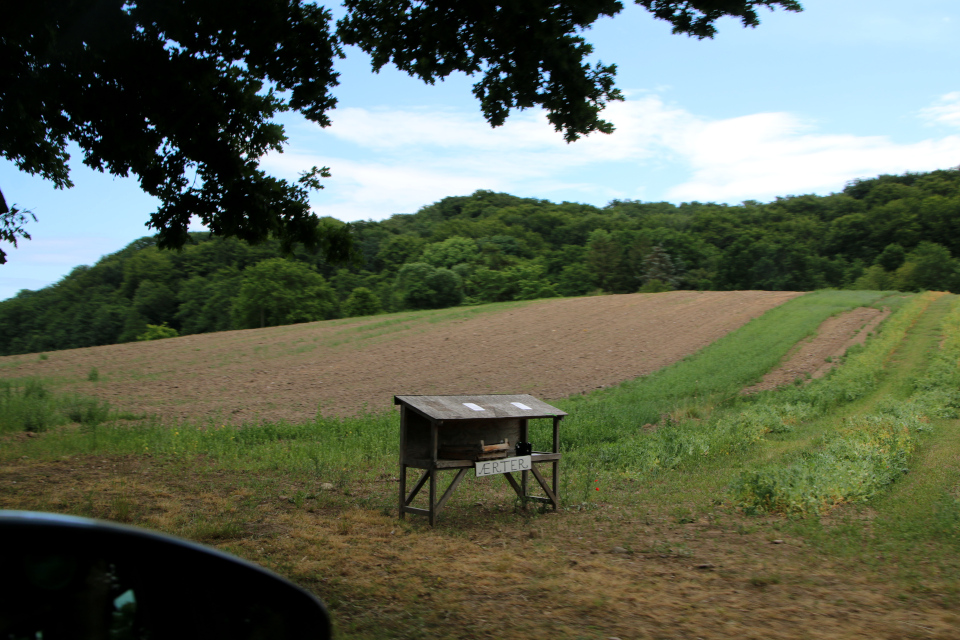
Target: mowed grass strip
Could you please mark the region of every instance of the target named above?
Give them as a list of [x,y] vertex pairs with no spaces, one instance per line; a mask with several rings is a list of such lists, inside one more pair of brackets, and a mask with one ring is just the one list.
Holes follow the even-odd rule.
[[[832,315],[887,299],[882,292],[819,291],[796,298],[770,311],[690,357],[646,377],[584,397],[557,403],[571,414],[564,422],[563,448],[568,452],[564,482],[575,494],[566,493],[571,502],[589,501],[590,485],[585,478],[604,473],[631,476],[644,475],[702,463],[713,458],[739,455],[753,448],[769,433],[787,429],[788,425],[827,410],[830,403],[813,404],[795,399],[769,406],[758,402],[756,397],[742,397],[739,392],[779,363],[795,344],[816,332],[817,327]],[[535,444],[547,434],[533,428]],[[833,403],[846,399],[836,396]]]
[[643,425],[659,423],[662,417],[688,415],[696,418],[706,414],[715,406],[736,397],[741,389],[761,379],[764,374],[780,363],[784,356],[800,341],[814,334],[818,326],[829,317],[857,307],[871,305],[884,297],[884,293],[869,291],[813,291],[782,304],[681,361],[647,376],[587,395],[557,402],[557,406],[570,413],[563,426],[563,448],[573,450],[634,435]]
[[[831,424],[822,422],[819,437],[811,442],[810,434],[804,434],[811,448],[795,450],[783,459],[765,462],[762,466],[743,472],[731,489],[736,504],[750,512],[820,513],[847,502],[863,502],[876,495],[906,472],[910,455],[918,445],[918,434],[928,430],[929,416],[950,410],[960,398],[947,390],[955,389],[959,380],[955,374],[925,376],[926,390],[905,399],[889,396],[874,405],[875,411],[845,416]],[[814,418],[824,414],[823,407],[837,406],[840,401],[858,400],[873,393],[884,376],[900,379],[919,374],[910,365],[916,362],[911,355],[925,353],[932,338],[924,328],[951,321],[947,313],[952,296],[928,293],[914,299],[890,319],[882,334],[854,356],[835,375],[804,388],[788,391],[785,398],[810,406]],[[761,403],[778,402],[777,398],[764,398]],[[951,358],[949,347],[939,358]],[[899,362],[891,359],[898,352]]]
[[[878,396],[886,397],[892,387],[901,387],[902,378],[915,379],[928,364],[912,355],[937,341],[929,330],[940,323],[948,300],[935,304],[936,294],[881,299],[885,307],[889,301],[897,309],[864,345],[851,348],[838,367],[824,377],[810,382],[747,396],[736,396],[703,418],[680,414],[662,421],[652,432],[646,430],[613,443],[606,443],[570,453],[567,482],[573,493],[567,499],[590,501],[592,488],[587,476],[602,477],[605,488],[621,493],[626,503],[671,505],[679,519],[695,518],[714,511],[719,502],[744,506],[736,488],[746,474],[763,468],[773,475],[781,474],[799,459],[805,461],[818,446],[844,428],[844,421],[853,418],[860,421],[865,407],[876,408]],[[881,427],[873,434],[881,439],[893,437]],[[630,492],[643,487],[644,497],[635,499]],[[733,485],[733,501],[727,488]],[[860,490],[859,480],[851,485]],[[840,475],[846,485],[850,478]]]
[[[856,567],[889,573],[902,590],[898,597],[906,604],[921,600],[933,599],[950,611],[960,605],[960,481],[960,318],[960,300],[953,296],[952,308],[940,331],[928,332],[909,354],[903,354],[903,361],[925,360],[921,372],[894,378],[908,385],[915,401],[924,409],[930,429],[920,440],[918,449],[909,459],[909,473],[903,475],[886,491],[864,505],[847,505],[825,519],[809,518],[790,522],[791,531],[806,538],[821,553],[843,559],[851,570]],[[960,615],[950,618],[954,626],[960,623]]]

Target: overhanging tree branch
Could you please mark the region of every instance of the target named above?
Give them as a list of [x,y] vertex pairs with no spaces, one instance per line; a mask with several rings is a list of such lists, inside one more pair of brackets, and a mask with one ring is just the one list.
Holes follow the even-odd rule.
[[[36,217],[31,211],[20,211],[15,207],[9,208],[1,191],[0,193],[0,241],[11,243],[15,249],[18,245],[18,238],[30,240],[31,236],[26,231],[23,226],[28,217],[36,221]],[[6,264],[6,253],[0,248],[0,264]]]
[[[588,62],[594,48],[581,36],[599,17],[617,15],[624,8],[620,0],[528,0],[505,3],[450,0],[345,0],[347,14],[334,28],[328,10],[299,0],[34,0],[5,6],[0,37],[0,153],[28,173],[48,178],[58,188],[70,187],[67,141],[78,143],[86,166],[118,176],[136,175],[142,189],[162,203],[146,225],[157,231],[159,247],[179,248],[187,241],[190,218],[195,215],[216,234],[256,242],[275,236],[286,246],[299,242],[334,259],[351,255],[349,230],[321,225],[308,204],[309,189],[321,186],[317,178],[295,183],[267,176],[258,162],[269,151],[282,151],[286,138],[274,115],[293,109],[323,127],[336,103],[331,91],[339,82],[332,63],[343,54],[340,43],[355,44],[371,55],[376,70],[388,63],[430,84],[457,71],[480,76],[473,89],[485,118],[494,126],[502,125],[512,110],[543,107],[551,124],[570,142],[594,132],[612,133],[613,125],[599,117],[606,104],[623,98],[614,84],[616,65]],[[675,32],[712,38],[716,19],[729,15],[755,27],[758,7],[801,10],[796,0],[636,0],[656,17],[672,22]],[[23,230],[26,211],[5,220],[7,233],[29,238]]]

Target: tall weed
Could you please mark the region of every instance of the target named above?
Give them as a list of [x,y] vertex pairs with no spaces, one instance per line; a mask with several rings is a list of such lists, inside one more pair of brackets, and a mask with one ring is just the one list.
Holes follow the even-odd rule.
[[[803,453],[800,459],[788,465],[768,465],[742,474],[729,488],[735,503],[749,513],[768,512],[811,514],[821,513],[840,503],[865,501],[908,470],[908,456],[917,447],[917,434],[929,429],[929,417],[955,417],[960,407],[960,328],[960,302],[956,302],[942,324],[944,338],[940,351],[934,356],[924,376],[915,383],[915,392],[906,401],[889,401],[878,406],[877,413],[848,418],[843,431],[824,440],[816,450]],[[859,397],[875,378],[884,360],[878,346],[891,347],[894,337],[904,335],[916,310],[916,305],[907,305],[903,310],[911,312],[897,318],[884,332],[883,337],[852,358],[848,368],[833,377],[839,379],[838,389],[817,389],[810,392],[811,399],[826,408],[844,399]],[[917,302],[931,299],[929,293]]]
[[774,512],[788,514],[811,514],[822,513],[841,503],[867,500],[908,470],[908,457],[917,445],[916,433],[928,429],[922,415],[914,413],[908,416],[868,415],[847,419],[843,431],[826,439],[816,451],[802,453],[797,461],[788,465],[769,465],[759,470],[743,472],[730,488],[735,504],[748,513]]
[[109,404],[93,398],[71,395],[58,395],[51,392],[41,380],[28,379],[23,381],[0,380],[0,434],[18,432],[31,432],[38,433],[73,422],[85,425],[99,424],[107,420],[111,413]]

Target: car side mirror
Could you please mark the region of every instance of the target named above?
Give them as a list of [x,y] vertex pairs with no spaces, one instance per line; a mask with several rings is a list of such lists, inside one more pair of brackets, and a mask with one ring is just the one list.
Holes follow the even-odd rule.
[[0,511],[0,639],[28,639],[142,640],[200,638],[242,640],[312,638],[331,638],[330,618],[322,602],[294,584],[254,564],[192,542],[141,529],[83,518],[36,512]]

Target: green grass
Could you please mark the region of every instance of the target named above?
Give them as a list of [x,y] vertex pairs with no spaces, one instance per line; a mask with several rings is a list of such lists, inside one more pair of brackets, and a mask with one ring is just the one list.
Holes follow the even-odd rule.
[[[573,477],[595,475],[601,471],[637,476],[704,462],[709,459],[737,455],[754,448],[767,434],[785,430],[793,423],[807,420],[838,402],[840,398],[812,400],[799,388],[785,401],[770,405],[739,394],[741,389],[755,382],[781,361],[797,342],[813,334],[824,319],[855,307],[876,303],[885,297],[879,292],[819,291],[794,299],[772,310],[684,360],[651,375],[587,396],[556,403],[571,415],[563,423],[563,449],[568,453],[565,463],[567,481],[578,483]],[[543,425],[532,429],[534,443],[545,438]],[[585,499],[585,491],[574,490]]]
[[937,593],[954,607],[960,599],[960,514],[960,412],[960,300],[953,297],[950,311],[936,332],[921,331],[909,353],[901,354],[901,360],[911,365],[889,384],[891,392],[878,400],[876,407],[881,411],[916,411],[927,417],[926,430],[906,460],[909,471],[861,506],[853,506],[827,522],[813,517],[791,522],[793,532],[806,538],[822,553],[845,559],[852,566],[880,567],[892,561],[898,578],[907,587],[904,597],[911,599],[925,593]]
[[949,334],[953,314],[945,317],[947,297],[931,304],[927,295],[915,299],[890,319],[881,336],[856,353],[835,375],[807,387],[760,399],[761,406],[790,401],[807,404],[813,414],[824,415],[842,402],[858,400],[875,390],[872,410],[840,418],[834,431],[823,432],[810,448],[799,448],[784,458],[765,461],[760,468],[745,471],[734,483],[731,490],[737,504],[750,512],[819,513],[845,502],[862,502],[870,499],[906,472],[910,455],[918,445],[918,434],[928,430],[929,417],[955,416],[960,400],[960,381],[954,364],[951,374],[949,361],[957,358],[948,342],[933,361],[940,366],[923,363],[926,373],[918,383],[917,392],[906,398],[889,393],[893,384],[877,390],[892,356],[897,353],[911,365],[919,365],[904,353],[923,354],[930,336],[914,325],[923,313],[924,323],[936,323],[940,318]]
[[[580,621],[578,592],[598,601],[645,581],[714,597],[716,583],[765,598],[795,608],[797,594],[830,592],[848,599],[850,586],[870,595],[901,590],[907,603],[956,605],[960,586],[960,381],[957,376],[960,305],[956,297],[896,296],[865,292],[816,292],[774,310],[691,357],[650,376],[586,396],[555,403],[571,413],[562,425],[561,515],[521,512],[500,477],[464,481],[435,530],[418,518],[396,520],[396,459],[398,416],[388,413],[294,424],[264,423],[234,427],[211,421],[172,425],[149,419],[54,427],[34,438],[3,438],[0,452],[10,479],[7,497],[21,507],[73,512],[131,522],[213,543],[277,570],[323,597],[335,612],[342,637],[416,637],[407,622],[383,618],[378,607],[400,593],[394,613],[433,612],[421,602],[431,570],[447,553],[455,555],[464,585],[444,572],[444,610],[464,619],[476,616],[476,586],[493,575],[499,581],[517,565],[532,578],[518,587],[531,600],[547,586],[574,599],[544,616]],[[864,303],[896,309],[862,348],[853,349],[832,374],[804,385],[743,397],[738,390],[754,382],[825,318]],[[807,493],[780,493],[801,507],[773,510],[811,516],[786,519],[777,514],[746,515],[736,499],[736,481],[770,467],[788,473],[798,488],[810,476]],[[37,395],[22,379],[8,385],[3,408]],[[822,573],[842,582],[835,590],[809,581]],[[683,572],[705,560],[717,564],[716,571]],[[845,605],[818,601],[817,608],[845,614]],[[615,544],[629,549],[622,558],[604,552]],[[60,398],[46,392],[48,407],[61,407]],[[396,576],[413,576],[412,589]],[[536,425],[542,439],[547,424]],[[783,547],[768,544],[786,537]]]
[[[764,438],[860,396],[877,383],[873,372],[914,316],[923,310],[917,297],[888,320],[887,328],[837,374],[804,387],[744,399],[737,393],[778,363],[797,342],[812,334],[824,319],[851,308],[884,300],[880,292],[822,291],[804,295],[774,309],[685,360],[646,377],[610,389],[556,403],[571,414],[562,425],[562,445],[567,454],[565,481],[576,483],[598,470],[649,473],[746,451]],[[325,477],[328,470],[382,469],[394,464],[397,415],[389,413],[344,419],[318,419],[306,424],[267,423],[227,428],[214,422],[182,424],[175,430],[154,420],[114,427],[103,425],[110,408],[93,401],[75,421],[45,391],[44,400],[18,414],[40,416],[7,421],[4,430],[43,430],[74,421],[100,428],[64,432],[59,437],[24,443],[38,456],[57,456],[76,451],[167,456],[207,455],[235,468],[301,470]],[[8,383],[7,400],[10,407],[29,398],[31,391],[12,392]],[[543,440],[550,421],[533,421],[533,441]],[[652,434],[639,429],[647,423],[661,423]],[[465,317],[476,310],[449,311],[450,317]],[[388,327],[396,318],[369,328],[374,331]],[[24,419],[39,426],[27,428]],[[72,406],[83,404],[73,397]]]
[[27,379],[25,380],[0,380],[0,434],[23,432],[39,433],[71,423],[76,423],[88,426],[98,425],[110,419],[115,419],[120,416],[110,409],[109,404],[91,398],[73,394],[69,395],[53,394],[43,380]]
[[85,454],[108,455],[143,455],[169,461],[185,462],[198,456],[215,459],[218,465],[226,469],[241,469],[248,472],[272,472],[299,473],[328,481],[379,473],[388,465],[395,464],[397,424],[396,415],[380,414],[341,419],[318,419],[306,424],[265,423],[234,427],[215,423],[170,425],[149,418],[132,424],[104,424],[108,421],[131,417],[111,413],[108,405],[89,399],[85,402],[73,396],[56,398],[47,394],[44,408],[51,416],[42,429],[24,429],[25,423],[18,423],[19,430],[44,430],[74,422],[82,424],[81,428],[60,430],[55,436],[13,444],[0,459],[29,453],[30,458],[49,459]]

